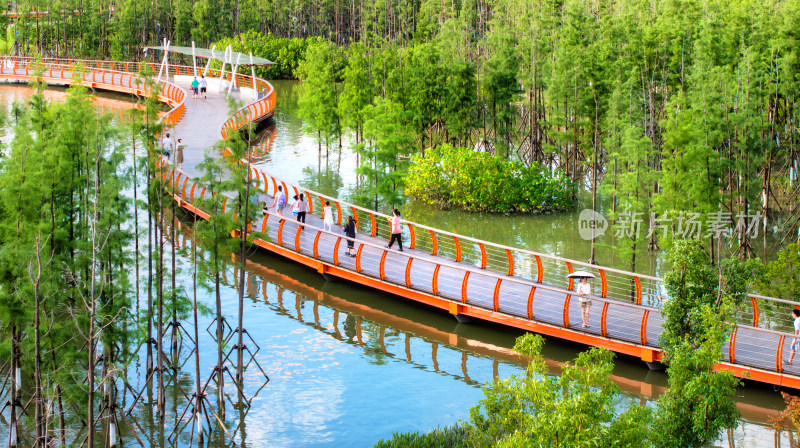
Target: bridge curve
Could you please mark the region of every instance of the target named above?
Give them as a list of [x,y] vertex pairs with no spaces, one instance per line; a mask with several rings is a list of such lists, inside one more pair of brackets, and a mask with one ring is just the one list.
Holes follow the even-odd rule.
[[[650,362],[663,359],[658,339],[662,320],[659,309],[664,290],[661,278],[604,267],[475,239],[412,222],[405,222],[404,238],[410,245],[404,253],[384,248],[389,232],[388,216],[299,186],[252,166],[250,177],[257,180],[260,190],[271,197],[280,185],[288,193],[307,194],[311,209],[305,225],[270,213],[253,224],[253,230],[269,235],[269,241],[253,237],[252,244],[318,270],[323,275],[341,278],[449,311],[458,318],[471,317],[595,346],[600,346]],[[235,82],[243,88],[240,97],[250,97],[246,105],[229,116],[224,96],[209,89],[209,99],[187,101],[192,67],[170,65],[168,75],[173,80],[158,83],[158,98],[172,108],[160,119],[186,141],[184,169],[178,169],[165,160],[157,162],[179,206],[206,219],[211,215],[201,207],[201,200],[212,194],[198,184],[196,165],[202,161],[207,147],[252,122],[261,122],[275,113],[275,91],[267,81],[238,74]],[[800,389],[800,366],[783,366],[782,359],[791,346],[792,334],[762,327],[770,325],[759,317],[761,308],[800,306],[800,302],[793,302],[751,294],[749,311],[733,330],[723,350],[723,362],[716,366],[743,378]],[[137,74],[142,65],[149,65],[157,72],[156,64],[102,61],[45,59],[37,76],[32,59],[0,57],[0,79],[32,82],[38,78],[49,84],[70,84],[76,81],[90,87],[141,96],[148,93]],[[589,328],[579,328],[580,308],[573,296],[574,283],[565,277],[577,267],[595,273],[600,281],[600,293],[591,297],[595,304]],[[337,225],[347,213],[356,218],[360,234],[355,240],[356,258],[343,256],[347,239],[338,232],[325,232],[319,215],[324,201],[331,201]],[[210,81],[232,82],[231,76],[213,69],[208,73]],[[73,80],[78,64],[86,70]]]

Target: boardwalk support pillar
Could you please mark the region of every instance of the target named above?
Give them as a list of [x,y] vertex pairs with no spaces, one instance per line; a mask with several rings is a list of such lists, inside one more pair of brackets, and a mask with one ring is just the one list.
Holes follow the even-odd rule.
[[663,363],[656,361],[657,350],[649,349],[651,348],[641,347],[641,358],[647,365],[650,370],[661,371],[665,369]]
[[328,265],[321,263],[320,264],[317,270],[323,277],[326,281],[333,282],[338,282],[339,278],[329,273],[328,272]]
[[460,323],[470,323],[472,320],[472,318],[468,316],[462,314],[464,307],[463,305],[457,303],[451,302],[449,305],[449,311],[456,319]]

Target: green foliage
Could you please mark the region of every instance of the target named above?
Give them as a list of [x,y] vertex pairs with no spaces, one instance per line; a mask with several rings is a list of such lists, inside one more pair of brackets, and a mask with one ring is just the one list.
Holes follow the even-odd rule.
[[365,179],[365,186],[359,192],[361,202],[368,203],[372,198],[375,210],[379,210],[379,202],[392,206],[401,204],[402,200],[399,191],[403,184],[403,177],[408,165],[408,156],[413,152],[413,139],[407,119],[407,115],[400,104],[390,100],[377,99],[374,105],[368,105],[364,110],[365,121],[364,126],[364,140],[355,148],[362,158],[356,172]]
[[304,60],[300,63],[299,72],[301,81],[298,102],[298,114],[304,121],[304,130],[317,134],[320,140],[324,137],[327,145],[329,137],[338,131],[337,93],[335,84],[336,76],[334,65],[334,53],[338,49],[329,41],[319,39],[309,43]]
[[463,148],[455,148],[444,144],[439,148],[428,150],[424,157],[417,155],[412,158],[413,162],[406,178],[406,193],[420,200],[443,207],[455,207],[475,211],[537,213],[568,209],[571,205],[571,182],[558,170],[552,173],[537,164],[527,167],[520,163]]
[[299,67],[305,55],[309,42],[313,42],[313,39],[294,38],[283,38],[274,36],[270,34],[263,34],[251,30],[238,35],[218,40],[212,44],[219,50],[231,45],[233,50],[247,55],[251,53],[255,56],[265,58],[274,61],[276,65],[256,67],[256,76],[266,79],[295,79],[300,78]]
[[531,359],[525,375],[513,375],[505,380],[498,380],[484,387],[485,398],[475,407],[470,410],[470,432],[474,446],[481,447],[550,447],[599,446],[606,447],[651,446],[653,436],[649,424],[652,414],[648,407],[633,405],[620,414],[615,407],[615,400],[619,393],[618,386],[609,378],[613,368],[613,354],[607,350],[595,348],[580,354],[574,364],[566,363],[560,376],[549,376],[540,351],[545,339],[538,335],[527,334],[516,341],[515,350]]
[[338,113],[342,119],[343,125],[351,128],[355,131],[357,141],[363,132],[364,116],[364,110],[372,99],[372,88],[369,76],[369,62],[366,52],[366,47],[360,43],[354,43],[347,51],[347,64],[342,73],[342,88],[338,103]]
[[471,448],[472,446],[467,440],[468,433],[464,426],[457,425],[442,428],[438,428],[426,433],[413,432],[407,433],[394,433],[390,439],[378,441],[372,448]]
[[107,367],[115,370],[120,362],[114,351],[129,344],[127,329],[132,322],[127,311],[135,299],[128,272],[132,231],[128,226],[132,202],[123,192],[129,188],[130,174],[123,164],[123,150],[112,144],[118,137],[109,117],[98,113],[85,88],[76,82],[68,91],[63,103],[50,103],[45,100],[41,84],[35,84],[36,92],[24,103],[14,107],[13,136],[7,154],[0,162],[0,291],[0,339],[7,341],[0,350],[22,368],[33,405],[30,410],[46,401],[35,389],[36,385],[48,394],[58,385],[60,403],[67,409],[84,409],[88,401],[84,380],[95,370],[88,360],[89,346],[101,346]]
[[[732,399],[739,382],[730,371],[714,372],[714,366],[720,362],[723,345],[731,329],[734,296],[740,293],[736,287],[729,288],[725,296],[720,291],[719,284],[742,285],[743,279],[722,281],[709,262],[708,256],[697,241],[682,241],[677,243],[669,253],[669,261],[673,268],[665,277],[665,286],[670,297],[663,307],[662,314],[664,321],[660,338],[668,368],[669,388],[659,401],[657,414],[658,446],[703,447],[717,439],[723,429],[735,426],[739,413]],[[729,269],[731,275],[740,275],[747,270]]]
[[796,301],[800,295],[800,243],[792,243],[780,250],[777,254],[777,258],[767,264],[766,269],[763,276],[758,283],[758,290],[764,294],[779,298],[785,300]]

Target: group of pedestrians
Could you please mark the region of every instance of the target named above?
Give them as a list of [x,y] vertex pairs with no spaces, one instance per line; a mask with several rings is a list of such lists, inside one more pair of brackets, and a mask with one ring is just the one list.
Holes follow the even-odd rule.
[[182,165],[184,161],[184,148],[185,146],[180,138],[175,142],[168,131],[160,144],[164,155],[170,160],[174,152],[175,156],[174,162],[177,164],[179,169],[182,169]]
[[197,99],[201,94],[205,98],[207,98],[207,81],[203,74],[199,79],[195,76],[192,82],[191,81],[192,97],[193,99]]
[[[400,211],[396,207],[392,212],[392,216],[388,218],[391,228],[391,235],[389,244],[385,247],[390,248],[397,242],[399,251],[403,252],[402,239],[402,223]],[[276,193],[273,196],[271,206],[264,202],[262,212],[265,216],[270,208],[274,208],[278,216],[283,217],[288,202],[286,194],[283,190],[283,186],[278,185]],[[308,202],[303,193],[301,193],[292,197],[294,201],[291,205],[291,211],[296,217],[297,222],[306,223],[306,216],[310,209]],[[348,216],[342,230],[347,238],[347,255],[355,257],[354,248],[354,242],[357,232],[357,222],[352,216]],[[323,227],[325,231],[331,232],[333,225],[333,215],[332,208],[329,201],[325,201],[322,214],[323,222]]]

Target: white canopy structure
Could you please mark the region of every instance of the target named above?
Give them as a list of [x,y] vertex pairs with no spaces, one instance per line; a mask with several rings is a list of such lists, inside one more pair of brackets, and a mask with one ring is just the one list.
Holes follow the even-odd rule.
[[267,59],[259,57],[255,57],[252,53],[246,54],[233,51],[229,44],[224,50],[217,50],[213,45],[211,49],[201,48],[196,48],[193,41],[191,47],[176,46],[172,46],[170,41],[164,39],[162,46],[152,46],[144,47],[145,54],[148,50],[163,51],[164,54],[157,78],[157,80],[161,80],[162,72],[167,78],[169,65],[168,58],[169,53],[178,53],[192,57],[192,64],[195,76],[198,76],[197,63],[197,58],[203,58],[208,59],[202,74],[204,77],[208,72],[209,67],[212,60],[216,60],[222,62],[222,68],[220,72],[220,91],[224,88],[224,78],[226,65],[230,65],[231,81],[227,86],[228,94],[233,90],[238,90],[236,83],[236,74],[240,65],[251,67],[251,75],[255,83],[255,66],[259,66],[274,65],[275,63]]

